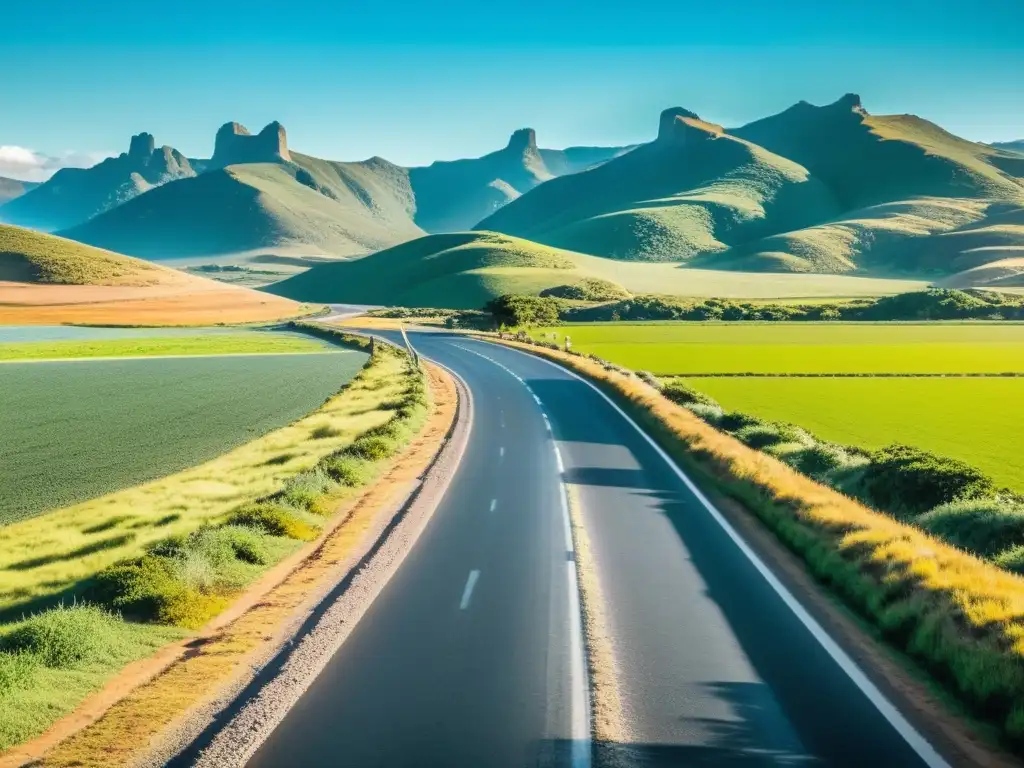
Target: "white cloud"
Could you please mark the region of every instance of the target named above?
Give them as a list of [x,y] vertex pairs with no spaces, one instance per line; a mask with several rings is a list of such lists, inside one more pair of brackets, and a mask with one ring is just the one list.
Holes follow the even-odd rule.
[[87,152],[67,151],[58,156],[47,155],[24,147],[9,145],[0,145],[0,176],[27,181],[46,181],[58,170],[65,167],[88,168],[112,155],[105,152]]

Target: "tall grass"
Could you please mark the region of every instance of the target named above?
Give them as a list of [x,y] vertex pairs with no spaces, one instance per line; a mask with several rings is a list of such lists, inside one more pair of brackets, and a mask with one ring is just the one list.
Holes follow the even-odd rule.
[[636,379],[581,357],[542,348],[516,345],[557,361],[586,376],[621,404],[666,450],[702,484],[740,501],[806,562],[813,574],[880,630],[889,642],[920,662],[970,710],[996,724],[1017,748],[1024,746],[1024,580],[930,536],[919,529],[872,510],[790,468],[786,464],[723,433]]

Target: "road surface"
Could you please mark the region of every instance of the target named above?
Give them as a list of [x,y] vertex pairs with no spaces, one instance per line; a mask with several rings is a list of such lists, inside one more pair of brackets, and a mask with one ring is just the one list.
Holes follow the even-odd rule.
[[564,517],[563,481],[573,487],[591,543],[619,671],[619,690],[636,764],[647,766],[708,765],[798,765],[915,766],[943,764],[886,703],[861,687],[798,613],[652,444],[595,390],[559,368],[520,352],[446,334],[409,334],[420,353],[447,366],[463,378],[472,394],[475,415],[465,458],[427,528],[396,574],[322,674],[250,761],[251,766],[586,766],[591,763],[584,670],[579,668],[579,615]]

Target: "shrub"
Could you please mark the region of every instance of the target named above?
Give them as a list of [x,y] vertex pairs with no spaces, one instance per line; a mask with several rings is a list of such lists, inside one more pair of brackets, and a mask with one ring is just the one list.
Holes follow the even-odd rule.
[[712,398],[694,389],[680,379],[672,378],[664,381],[661,388],[661,392],[667,399],[680,405],[687,406],[693,403],[699,403],[711,405],[717,405],[717,402]]
[[347,454],[370,461],[378,461],[388,458],[399,450],[396,441],[382,436],[364,435],[355,441],[345,449]]
[[704,403],[691,403],[686,406],[695,416],[713,425],[717,426],[725,414],[721,406]]
[[[997,554],[993,559],[993,563],[999,567],[1019,575],[1024,575],[1024,545],[1017,545]],[[1024,729],[1021,734],[1024,735]]]
[[501,296],[489,302],[484,308],[492,314],[497,325],[520,326],[541,326],[558,324],[559,318],[559,307],[557,301],[551,298],[509,294]]
[[306,519],[296,510],[276,502],[264,501],[246,505],[233,512],[228,519],[228,523],[255,528],[273,536],[279,536],[302,541],[311,541],[319,535],[319,528],[312,520]]
[[717,425],[719,428],[729,432],[735,432],[745,427],[756,426],[765,426],[769,423],[754,416],[735,411],[724,413],[719,420]]
[[978,556],[989,558],[1011,548],[1024,544],[1024,505],[1016,505],[997,499],[973,499],[945,504],[918,517],[914,522],[926,531],[958,547]]
[[0,651],[0,697],[15,689],[29,687],[39,662],[37,658],[30,654],[22,651],[8,652]]
[[[60,606],[32,616],[0,640],[3,650],[15,654],[23,653],[34,655],[43,665],[53,668],[66,668],[81,662],[86,662],[101,656],[119,641],[116,632],[119,618],[95,605],[80,604],[68,607]],[[9,663],[7,675],[18,674],[18,665]]]
[[759,449],[787,441],[782,431],[777,425],[769,424],[757,424],[745,426],[735,433],[735,437],[752,448]]
[[359,457],[341,454],[329,457],[324,461],[324,469],[334,481],[345,487],[360,487],[371,481],[375,474],[373,463]]
[[[660,391],[663,390],[664,383],[653,374],[648,371],[637,371],[636,374],[639,379],[650,386]],[[557,344],[555,348],[557,349]]]
[[291,506],[310,511],[316,514],[327,514],[330,510],[325,507],[323,497],[335,489],[336,485],[326,472],[318,468],[300,473],[290,479],[278,496],[279,500]]
[[846,450],[840,446],[827,443],[817,443],[793,455],[792,462],[796,468],[805,474],[819,478],[831,472],[841,469],[850,463],[850,458]]
[[864,490],[873,504],[894,514],[915,516],[933,508],[956,500],[992,497],[997,494],[997,489],[991,479],[975,468],[961,461],[938,456],[915,447],[895,444],[874,452],[871,456],[871,462],[864,475]]
[[588,278],[576,283],[557,286],[542,290],[540,296],[593,302],[612,301],[629,297],[629,293],[621,286],[613,282],[597,278]]

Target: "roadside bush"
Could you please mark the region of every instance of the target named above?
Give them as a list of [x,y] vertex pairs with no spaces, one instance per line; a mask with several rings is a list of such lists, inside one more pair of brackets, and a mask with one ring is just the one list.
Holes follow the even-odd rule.
[[335,482],[342,486],[353,488],[362,486],[370,482],[376,474],[373,463],[362,458],[343,454],[329,457],[324,461],[324,469]]
[[807,475],[818,478],[849,465],[849,455],[843,447],[827,443],[817,443],[792,455],[791,462],[795,468]]
[[661,388],[661,393],[667,398],[673,402],[687,407],[693,403],[698,403],[710,405],[718,405],[714,399],[696,390],[680,379],[672,378],[664,381]]
[[[80,604],[67,607],[62,605],[32,616],[17,628],[0,638],[0,649],[12,655],[32,654],[45,666],[53,668],[64,668],[101,657],[119,643],[117,630],[119,622],[118,617],[94,605]],[[19,675],[24,674],[23,662],[8,662],[6,674],[11,682]]]
[[769,424],[757,424],[744,427],[735,432],[735,437],[753,449],[762,449],[779,443],[788,442],[782,431],[777,425]]
[[977,469],[961,461],[938,456],[915,447],[895,444],[874,452],[871,456],[871,462],[864,474],[863,489],[874,505],[897,515],[917,516],[935,507],[957,500],[995,497],[998,490],[991,479]]
[[626,298],[630,295],[622,286],[610,281],[597,278],[587,278],[577,283],[557,286],[545,289],[540,293],[540,297],[550,297],[574,300],[595,302],[610,301]]
[[723,410],[720,406],[707,403],[691,403],[685,406],[690,411],[699,418],[713,425],[717,426],[725,414]]
[[[993,563],[999,567],[1013,573],[1020,575],[1024,575],[1024,545],[1019,545],[1010,548],[999,553],[993,558]],[[1019,733],[1024,734],[1024,726]]]
[[398,449],[397,441],[381,436],[368,435],[359,438],[344,450],[346,454],[370,461],[378,461],[388,458],[396,453]]
[[768,422],[751,415],[736,411],[725,412],[718,422],[717,426],[722,429],[729,432],[735,432],[745,427],[758,426],[769,426]]
[[39,665],[39,661],[35,656],[21,651],[7,652],[0,650],[0,697],[16,689],[23,689],[30,686],[36,669]]
[[278,536],[303,541],[311,541],[319,535],[319,526],[309,519],[303,519],[299,511],[278,502],[263,501],[246,505],[234,511],[227,520],[231,524],[254,528],[272,536]]
[[336,484],[327,473],[319,468],[315,468],[296,475],[286,482],[285,486],[277,498],[286,504],[321,515],[328,514],[331,510],[324,505],[325,501],[323,497],[328,494],[336,488]]
[[976,499],[954,502],[940,506],[922,515],[915,520],[915,524],[930,533],[956,546],[980,557],[990,558],[1010,548],[1024,544],[1024,505],[1016,505],[997,499]]

